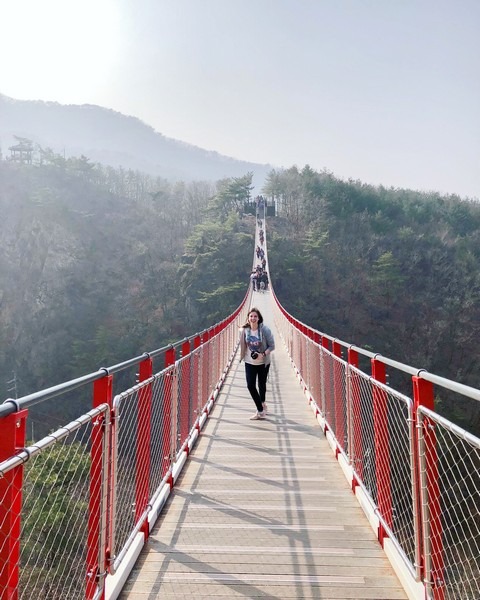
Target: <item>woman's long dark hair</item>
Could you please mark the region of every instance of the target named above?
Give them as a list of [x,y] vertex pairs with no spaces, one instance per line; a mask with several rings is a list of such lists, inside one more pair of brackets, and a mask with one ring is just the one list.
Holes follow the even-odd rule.
[[252,307],[249,311],[247,316],[247,320],[246,323],[241,327],[245,328],[249,328],[250,324],[248,320],[249,315],[253,312],[255,312],[258,316],[258,323],[259,325],[263,323],[263,317],[261,313],[258,308],[254,307]]

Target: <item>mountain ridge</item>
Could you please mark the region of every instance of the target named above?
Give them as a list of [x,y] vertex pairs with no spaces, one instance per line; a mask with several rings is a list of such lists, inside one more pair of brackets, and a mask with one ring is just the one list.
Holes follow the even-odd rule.
[[0,93],[0,148],[6,156],[8,149],[15,141],[15,136],[28,138],[43,148],[49,148],[64,156],[78,156],[83,154],[93,161],[112,166],[137,170],[174,181],[213,180],[241,176],[250,171],[254,173],[254,186],[260,189],[273,166],[240,160],[192,145],[186,142],[167,137],[137,117],[121,113],[112,109],[90,104],[79,105],[37,100],[17,100]]

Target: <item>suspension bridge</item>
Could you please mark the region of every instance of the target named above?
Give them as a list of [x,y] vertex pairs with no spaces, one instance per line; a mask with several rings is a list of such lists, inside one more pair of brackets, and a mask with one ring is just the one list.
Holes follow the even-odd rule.
[[[480,596],[480,440],[435,412],[434,397],[446,391],[479,402],[480,391],[364,350],[310,328],[285,311],[272,290],[255,293],[250,287],[241,305],[223,321],[176,344],[145,353],[127,361],[19,399],[7,399],[0,407],[0,599],[139,599],[199,597],[220,598],[427,599],[478,600]],[[243,367],[238,360],[239,330],[252,306],[259,307],[277,340],[267,387],[268,416],[265,420],[249,421],[255,407],[247,392]],[[28,410],[37,404],[69,402],[79,407],[77,416],[40,440],[27,440]],[[410,395],[387,386],[387,374],[394,369],[411,379]]]

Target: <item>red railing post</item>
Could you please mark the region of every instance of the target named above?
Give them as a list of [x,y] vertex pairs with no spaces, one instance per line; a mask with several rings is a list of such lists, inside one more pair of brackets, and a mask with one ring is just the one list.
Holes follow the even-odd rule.
[[[390,444],[388,422],[388,408],[387,404],[388,400],[386,392],[373,383],[373,411],[374,433],[376,477],[379,513],[384,520],[388,527],[392,528],[392,504],[391,481],[390,448]],[[372,378],[381,383],[386,383],[386,368],[385,364],[375,358],[371,359],[372,371]],[[383,540],[387,535],[384,527],[380,521],[378,533],[378,538],[383,548]]]
[[[138,406],[136,440],[136,460],[135,479],[136,483],[135,504],[135,523],[140,519],[149,501],[150,459],[151,420],[152,404],[152,384],[150,383],[140,389],[138,402]],[[139,370],[138,379],[140,383],[147,380],[153,375],[153,363],[151,358],[149,356],[139,364]],[[141,530],[146,541],[149,535],[149,529],[148,518],[143,523]]]
[[[19,581],[20,549],[21,515],[23,487],[23,477],[24,469],[23,464],[7,472],[0,480],[0,600],[17,600],[19,593],[18,587]],[[26,422],[28,411],[24,409],[9,415],[1,419],[0,456],[0,462],[8,459],[26,446]]]
[[[92,600],[96,595],[100,579],[105,574],[107,569],[106,560],[107,556],[106,549],[101,547],[102,539],[106,539],[106,532],[101,532],[102,514],[102,495],[104,491],[102,484],[103,470],[105,462],[103,454],[105,449],[104,444],[105,437],[104,424],[98,417],[97,421],[92,424],[91,443],[91,457],[89,491],[89,506],[86,569],[86,587],[85,594],[86,600]],[[113,375],[106,375],[93,383],[93,409],[105,403],[112,407],[112,389]],[[104,598],[104,591],[99,598]]]
[[[417,540],[422,550],[420,566],[424,579],[429,578],[434,600],[445,600],[445,585],[443,543],[443,533],[441,517],[440,488],[437,443],[435,426],[427,416],[424,420],[423,436],[425,451],[425,478],[427,487],[426,494],[428,501],[427,507],[428,513],[430,553],[430,573],[425,572],[426,560],[423,536],[421,536],[423,519],[421,514],[420,489],[421,484],[419,448],[418,443],[414,443],[414,462],[417,512],[417,521],[419,528]],[[434,411],[434,393],[433,384],[417,376],[412,377],[414,399],[413,416],[416,431],[418,431],[418,409],[420,405]]]

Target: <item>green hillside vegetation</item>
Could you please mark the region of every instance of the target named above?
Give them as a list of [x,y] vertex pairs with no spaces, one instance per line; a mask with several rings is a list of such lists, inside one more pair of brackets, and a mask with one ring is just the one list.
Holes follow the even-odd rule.
[[[243,214],[243,206],[251,192],[252,174],[216,182],[172,183],[140,173],[91,163],[86,157],[66,159],[46,150],[39,165],[23,165],[0,161],[0,320],[0,393],[7,398],[7,381],[17,374],[19,396],[133,357],[195,333],[228,315],[245,296],[253,253],[254,216]],[[282,304],[298,319],[328,334],[403,362],[473,386],[480,387],[477,342],[480,331],[480,204],[453,196],[369,186],[357,181],[343,181],[326,172],[293,168],[280,172],[271,171],[264,193],[277,201],[278,216],[267,221],[270,276]],[[479,424],[477,409],[448,405],[449,414]]]
[[[480,387],[480,356],[478,350],[480,335],[480,203],[453,196],[369,186],[357,181],[340,181],[327,172],[318,173],[307,167],[300,171],[294,167],[283,172],[271,172],[266,193],[275,196],[282,216],[282,229],[269,231],[269,253],[271,276],[280,300],[295,317],[329,335],[381,354],[390,358],[475,387]],[[478,403],[469,402],[465,404],[449,403],[446,410],[452,418],[480,429]],[[411,394],[410,383],[404,388]]]
[[[220,268],[221,258],[211,265],[206,248],[195,258],[196,276],[189,275],[188,253],[184,259],[185,242],[199,224],[209,219],[209,208],[216,193],[216,186],[202,182],[172,184],[134,171],[117,170],[92,163],[84,157],[66,160],[50,152],[41,166],[21,165],[6,161],[0,162],[0,209],[2,217],[0,228],[0,392],[5,399],[8,395],[7,384],[15,372],[18,381],[17,392],[20,396],[122,361],[178,340],[210,325],[211,319],[225,316],[230,308],[239,304],[245,293],[244,281],[251,261],[253,222],[242,223],[243,256],[238,254],[238,272],[230,267]],[[206,227],[208,245],[224,255],[225,266],[240,226],[238,216],[225,222]],[[212,292],[212,284],[230,294],[228,306],[208,307],[201,292]],[[202,234],[200,229],[188,244],[196,254],[201,250],[194,245]],[[219,190],[230,182],[218,183]],[[213,278],[212,269],[219,269]]]

